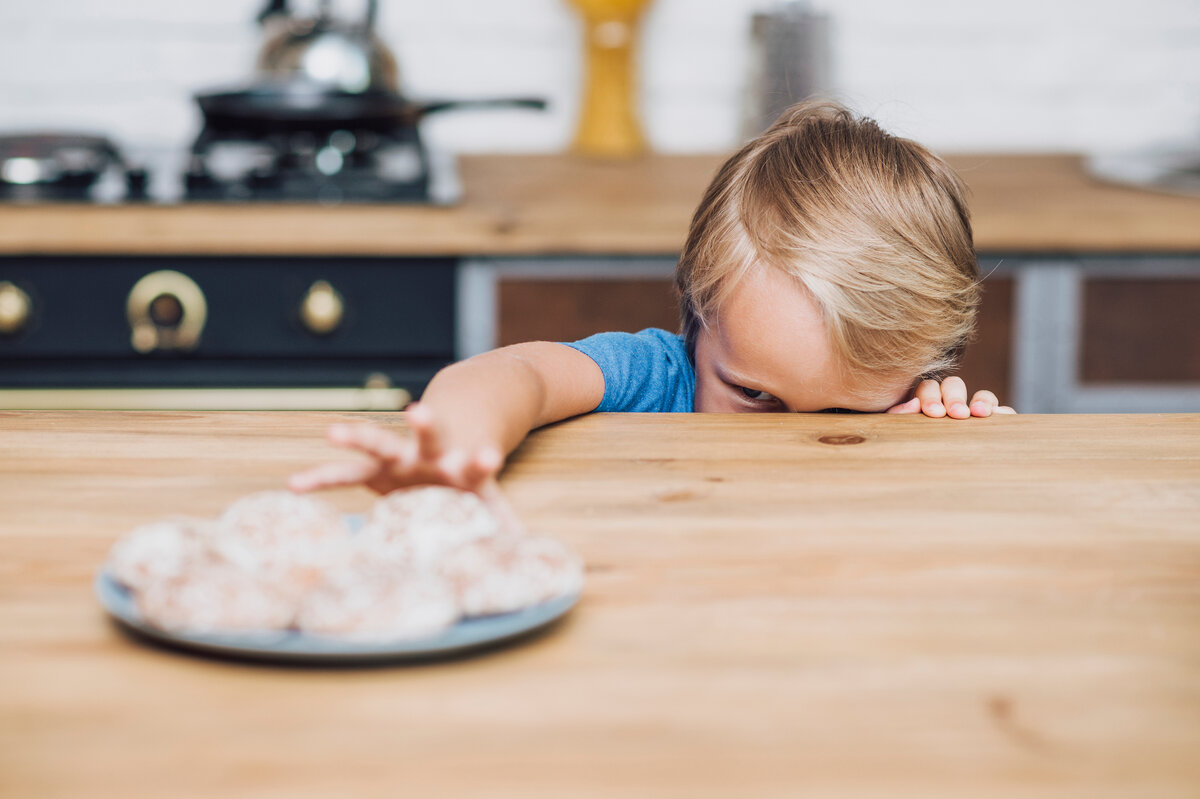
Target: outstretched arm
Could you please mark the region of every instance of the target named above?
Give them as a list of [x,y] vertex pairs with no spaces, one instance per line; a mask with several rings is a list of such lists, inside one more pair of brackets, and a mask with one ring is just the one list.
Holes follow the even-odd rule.
[[336,446],[357,450],[368,456],[366,461],[329,463],[292,476],[289,484],[294,491],[305,491],[341,485],[362,485],[381,493],[418,484],[446,485],[487,495],[495,490],[495,478],[507,457],[532,429],[596,409],[604,394],[604,378],[593,359],[565,345],[547,342],[530,342],[492,351],[446,367],[430,382],[421,401],[408,407],[409,435],[401,435],[379,427],[367,425],[336,425],[329,430],[329,440]]

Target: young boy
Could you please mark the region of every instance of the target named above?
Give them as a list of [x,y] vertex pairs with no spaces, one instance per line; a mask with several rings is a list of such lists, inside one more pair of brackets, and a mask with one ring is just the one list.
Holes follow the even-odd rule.
[[499,498],[495,479],[506,457],[533,428],[592,411],[729,412],[733,413],[843,411],[905,413],[961,419],[1013,412],[988,391],[977,391],[969,403],[962,379],[938,377],[954,366],[972,330],[981,290],[963,184],[947,165],[916,143],[895,137],[832,103],[803,103],[789,110],[765,133],[742,148],[719,171],[697,209],[675,275],[681,298],[682,336],[651,328],[636,334],[604,333],[573,343],[532,342],[499,349],[450,366],[438,373],[408,414],[411,438],[370,426],[334,426],[330,442],[368,454],[365,462],[327,464],[292,477],[294,491],[360,483],[380,492],[421,483],[447,484]]

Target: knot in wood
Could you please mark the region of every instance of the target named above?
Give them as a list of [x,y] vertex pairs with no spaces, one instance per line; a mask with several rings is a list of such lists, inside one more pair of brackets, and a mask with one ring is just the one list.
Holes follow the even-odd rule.
[[827,435],[819,437],[818,442],[831,445],[847,445],[863,443],[866,439],[862,436],[853,434],[845,435]]

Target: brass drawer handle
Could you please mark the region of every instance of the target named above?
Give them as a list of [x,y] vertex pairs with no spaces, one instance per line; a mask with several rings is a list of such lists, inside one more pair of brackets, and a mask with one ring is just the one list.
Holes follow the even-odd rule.
[[131,328],[131,344],[136,351],[144,354],[158,350],[171,351],[187,351],[197,348],[206,322],[207,306],[203,291],[190,277],[174,270],[161,270],[144,275],[131,289],[127,303],[127,318]]
[[27,325],[32,315],[33,302],[27,293],[10,281],[0,281],[0,335],[11,336],[21,332]]
[[301,320],[307,330],[316,335],[328,335],[340,327],[345,311],[344,300],[338,291],[326,280],[317,280],[310,286],[301,304],[300,311]]

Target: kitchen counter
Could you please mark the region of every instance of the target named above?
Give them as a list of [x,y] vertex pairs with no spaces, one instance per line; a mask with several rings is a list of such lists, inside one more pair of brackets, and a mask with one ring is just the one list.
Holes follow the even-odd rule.
[[[22,412],[0,414],[0,650],[0,794],[13,797],[412,796],[641,796],[1006,797],[1184,797],[1200,791],[1200,492],[1200,415],[1016,416],[966,422],[890,416],[770,415],[593,415],[538,431],[513,456],[502,483],[532,531],[559,536],[587,558],[588,582],[581,603],[565,621],[531,641],[471,658],[416,666],[351,669],[275,667],[199,658],[138,644],[109,624],[91,593],[91,577],[114,539],[134,526],[171,513],[212,515],[242,493],[279,487],[290,472],[332,456],[320,437],[328,424],[351,414]],[[365,491],[329,494],[346,511],[361,511],[371,502]],[[369,418],[402,424],[401,414]]]
[[[431,255],[676,255],[683,242],[692,212],[721,160],[719,156],[651,156],[624,164],[589,161],[565,155],[463,156],[460,166],[466,196],[456,207],[267,205],[99,206],[56,205],[24,206],[0,205],[0,255],[60,254]],[[977,249],[983,252],[1091,253],[1200,253],[1200,198],[1170,196],[1096,182],[1087,176],[1077,155],[954,155],[948,158],[971,187]]]

